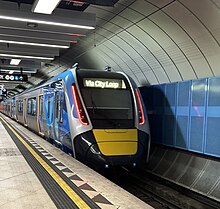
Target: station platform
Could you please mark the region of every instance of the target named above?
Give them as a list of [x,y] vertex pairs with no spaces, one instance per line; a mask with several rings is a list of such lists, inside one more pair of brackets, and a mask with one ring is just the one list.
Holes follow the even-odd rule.
[[94,171],[46,141],[41,137],[33,133],[13,120],[0,113],[0,165],[1,169],[0,176],[0,209],[37,209],[42,208],[49,209],[58,208],[62,209],[75,208],[85,209],[90,208],[96,208],[111,209],[115,208],[126,209],[137,209],[135,208],[147,209],[153,208]]

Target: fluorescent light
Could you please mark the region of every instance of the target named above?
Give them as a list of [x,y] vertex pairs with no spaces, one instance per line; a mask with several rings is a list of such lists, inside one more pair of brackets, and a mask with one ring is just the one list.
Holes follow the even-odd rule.
[[30,22],[43,24],[50,25],[60,26],[67,27],[77,28],[86,29],[94,29],[94,27],[92,26],[87,26],[72,24],[64,23],[60,22],[56,22],[46,21],[34,19],[21,18],[9,16],[6,16],[0,15],[0,19],[11,20],[25,22]]
[[21,59],[11,59],[10,65],[19,65],[19,64],[21,61]]
[[4,40],[0,40],[1,43],[6,43],[17,44],[24,45],[39,46],[47,47],[60,48],[69,48],[69,46],[61,45],[44,44],[39,43],[25,42],[16,41]]
[[14,72],[15,71],[11,70],[10,69],[9,74],[13,74]]
[[[13,73],[21,73],[21,70],[17,69],[13,70],[7,69],[0,69],[2,73],[3,72],[10,73],[10,71],[13,71]],[[22,73],[37,73],[37,70],[22,70]]]
[[36,0],[34,3],[33,8],[32,6],[32,11],[36,13],[51,14],[53,11],[57,6],[61,0]]
[[55,58],[49,57],[44,57],[30,56],[21,55],[7,54],[0,54],[0,56],[7,57],[23,58],[37,59],[44,60],[52,60]]

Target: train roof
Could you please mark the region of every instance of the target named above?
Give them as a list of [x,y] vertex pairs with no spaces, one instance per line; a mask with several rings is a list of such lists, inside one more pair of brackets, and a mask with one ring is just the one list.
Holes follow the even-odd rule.
[[[114,72],[107,70],[86,69],[84,69],[78,68],[77,64],[76,64],[71,68],[67,69],[57,75],[52,77],[45,81],[45,80],[36,85],[31,87],[32,88],[27,89],[18,95],[22,95],[36,89],[36,88],[40,88],[53,82],[53,81],[57,81],[59,79],[63,79],[69,74],[77,70],[77,74],[78,74],[83,77],[105,77],[112,78],[110,77],[117,78],[124,78],[124,76],[122,73]],[[13,98],[9,98],[7,99],[11,99]],[[17,95],[13,96],[16,97]]]
[[37,88],[40,88],[51,83],[51,82],[55,81],[59,79],[65,78],[66,75],[71,73],[74,69],[75,71],[75,68],[69,68],[71,69],[67,69],[61,73],[60,73],[57,75],[52,77],[45,81],[45,80],[36,85],[31,87],[32,88],[27,89],[21,93],[17,95],[21,95],[31,91]]

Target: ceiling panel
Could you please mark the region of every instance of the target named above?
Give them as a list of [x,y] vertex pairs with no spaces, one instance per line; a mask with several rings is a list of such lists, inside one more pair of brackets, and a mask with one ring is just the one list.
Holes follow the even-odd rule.
[[[143,79],[151,84],[161,83],[220,75],[219,67],[220,63],[220,49],[219,45],[220,39],[219,4],[219,0],[197,0],[193,1],[189,0],[120,0],[112,7],[104,7],[93,5],[88,6],[85,11],[96,14],[96,29],[91,31],[80,29],[52,26],[47,26],[39,24],[34,28],[27,27],[27,23],[15,23],[11,21],[0,21],[0,34],[7,34],[17,37],[22,37],[28,30],[26,38],[30,37],[47,40],[58,40],[62,42],[68,42],[70,34],[85,34],[86,36],[78,37],[73,35],[72,40],[78,40],[77,44],[71,44],[71,49],[61,51],[60,56],[55,56],[55,61],[50,61],[39,70],[40,74],[30,78],[30,83],[37,83],[41,80],[45,79],[61,71],[77,62],[84,67],[89,68],[101,68],[101,65],[111,65],[115,70],[119,70],[125,72],[133,78],[139,84],[143,83]],[[28,6],[22,5],[21,10],[27,12]],[[12,30],[16,30],[19,28],[17,36]],[[70,17],[68,13],[61,17]],[[17,9],[17,5],[13,5],[13,9]],[[8,32],[2,31],[11,28]],[[0,7],[2,9],[8,7]]]
[[[73,2],[66,2],[65,7],[69,10],[55,9],[51,15],[40,14],[31,12],[32,4],[35,1],[15,1],[0,1],[0,63],[1,61],[0,70],[3,72],[9,72],[6,70],[13,70],[19,72],[20,69],[24,74],[31,69],[32,77],[29,77],[30,82],[23,84],[29,86],[37,83],[44,79],[48,78],[47,72],[40,71],[41,66],[46,66],[51,63],[51,61],[60,56],[60,51],[62,55],[70,46],[72,46],[77,43],[80,37],[84,37],[90,29],[94,29],[96,15],[91,13],[74,11],[79,9],[73,7]],[[10,61],[13,57],[22,60],[18,66],[14,66],[10,65]],[[54,70],[54,64],[51,64],[52,68],[51,70],[52,74],[60,72],[61,66]],[[12,83],[11,89],[15,88],[16,84]],[[10,84],[8,82],[6,87],[10,88]],[[89,5],[87,4],[83,10]]]
[[138,11],[128,8],[126,9],[120,13],[120,17],[121,16],[126,19],[132,22],[133,23],[135,23],[141,20],[144,16],[145,15],[143,15],[137,10]]
[[171,3],[175,2],[173,1],[175,0],[146,0],[153,5],[154,5],[160,8],[170,4]]
[[148,2],[144,0],[138,0],[140,1],[136,1],[129,7],[132,9],[139,12],[140,13],[145,16],[147,16],[156,11],[157,9],[158,8]]

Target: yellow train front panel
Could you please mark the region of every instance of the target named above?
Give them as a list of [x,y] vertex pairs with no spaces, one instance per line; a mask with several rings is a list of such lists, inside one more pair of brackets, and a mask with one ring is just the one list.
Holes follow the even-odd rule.
[[131,155],[133,155],[137,153],[138,145],[138,133],[137,129],[94,129],[93,132],[94,135],[99,148],[102,154],[106,156]]

